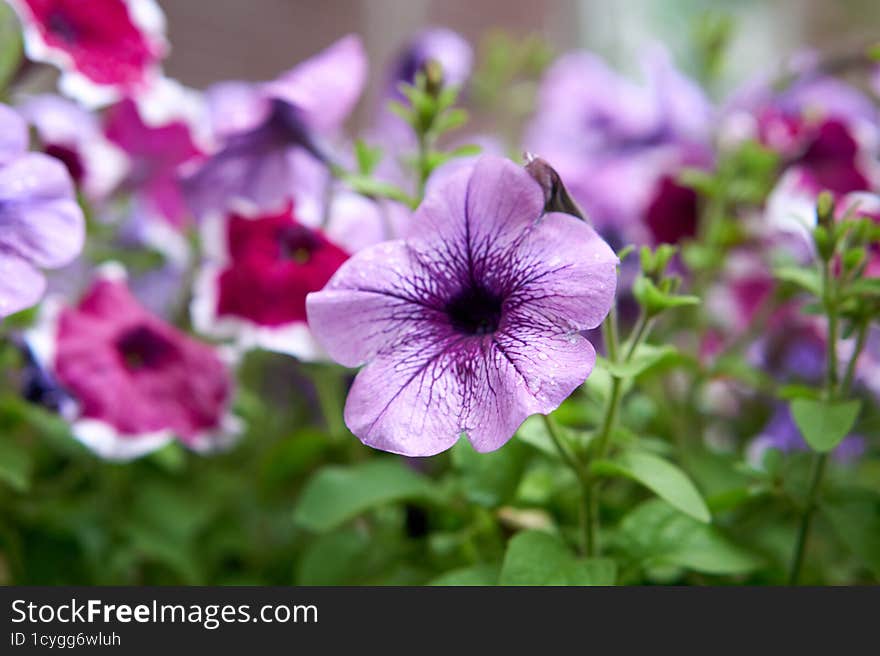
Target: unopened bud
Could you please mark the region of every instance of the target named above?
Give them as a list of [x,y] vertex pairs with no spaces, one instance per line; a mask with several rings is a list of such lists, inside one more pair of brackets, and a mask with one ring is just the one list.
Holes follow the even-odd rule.
[[817,224],[821,226],[829,226],[833,222],[834,202],[832,194],[828,191],[823,191],[818,195],[816,206]]
[[425,80],[425,91],[432,97],[437,98],[444,87],[445,79],[443,68],[439,61],[432,59],[428,59],[423,63],[422,70]]
[[542,158],[527,153],[524,155],[526,162],[525,169],[540,186],[544,195],[544,213],[559,212],[574,216],[582,220],[586,220],[583,213],[567,191],[558,173]]

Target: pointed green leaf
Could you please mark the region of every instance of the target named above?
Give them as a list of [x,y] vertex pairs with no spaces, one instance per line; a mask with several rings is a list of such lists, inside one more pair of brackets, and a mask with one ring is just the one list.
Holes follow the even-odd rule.
[[683,471],[675,465],[664,459],[651,453],[640,451],[628,450],[622,452],[612,460],[601,460],[593,463],[591,469],[596,475],[613,476],[624,476],[642,484],[674,507],[702,522],[708,522],[712,519],[705,502],[693,483]]
[[834,449],[850,431],[855,423],[861,408],[861,401],[857,400],[833,402],[803,398],[798,398],[791,402],[790,407],[792,415],[805,440],[812,449],[820,453],[825,453]]
[[759,568],[763,562],[754,555],[730,541],[713,526],[700,522],[678,511],[663,500],[655,499],[643,503],[627,514],[621,522],[614,540],[619,549],[644,568],[678,567],[708,574],[723,575],[745,574]]

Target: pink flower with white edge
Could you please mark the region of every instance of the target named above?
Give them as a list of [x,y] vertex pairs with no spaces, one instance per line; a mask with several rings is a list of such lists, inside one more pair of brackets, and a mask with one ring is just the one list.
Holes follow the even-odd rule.
[[104,105],[122,96],[136,95],[148,88],[158,75],[159,63],[167,51],[164,14],[154,0],[9,0],[23,22],[26,55],[32,60],[50,63],[63,70],[59,85],[62,92],[91,107]]
[[191,449],[204,452],[227,445],[240,429],[238,420],[230,414],[233,384],[228,368],[217,349],[192,338],[145,310],[130,293],[121,268],[110,266],[103,269],[77,305],[66,307],[55,301],[46,303],[41,321],[26,337],[39,363],[45,367],[72,399],[65,411],[75,437],[100,456],[110,460],[129,460],[149,453],[176,439]]
[[290,203],[284,210],[272,212],[261,212],[249,207],[205,219],[203,226],[203,244],[207,260],[198,277],[192,307],[193,324],[199,332],[219,338],[233,338],[241,350],[259,348],[288,354],[307,361],[322,359],[324,355],[308,327],[306,315],[306,296],[311,292],[321,290],[350,254],[329,240],[321,231],[301,224]]

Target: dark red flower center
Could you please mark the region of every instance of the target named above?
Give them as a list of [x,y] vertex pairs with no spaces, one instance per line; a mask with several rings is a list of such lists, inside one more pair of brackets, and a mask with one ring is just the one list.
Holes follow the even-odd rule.
[[313,253],[321,248],[321,243],[316,233],[302,225],[295,225],[282,227],[278,233],[278,239],[280,254],[283,259],[291,260],[300,264],[306,264],[311,260]]
[[79,154],[74,150],[66,146],[58,144],[47,144],[44,149],[45,153],[61,161],[65,166],[74,182],[78,184],[82,182],[85,172],[85,168]]
[[696,193],[691,189],[677,184],[671,176],[665,176],[659,181],[654,195],[648,207],[646,214],[646,223],[651,232],[655,243],[677,244],[682,239],[695,236],[697,228],[698,214],[698,201]]
[[116,347],[127,368],[132,371],[161,368],[163,364],[173,359],[176,354],[176,347],[164,336],[151,327],[144,325],[139,325],[124,332],[117,340]]

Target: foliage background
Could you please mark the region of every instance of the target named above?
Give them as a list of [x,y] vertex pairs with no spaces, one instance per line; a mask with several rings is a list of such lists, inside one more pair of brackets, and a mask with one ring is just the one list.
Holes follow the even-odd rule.
[[[606,492],[609,548],[618,561],[577,562],[559,539],[523,530],[560,525],[562,540],[573,540],[579,501],[573,475],[560,465],[539,424],[531,423],[500,452],[477,457],[464,442],[441,456],[411,462],[364,448],[338,421],[345,371],[309,368],[283,356],[253,352],[243,367],[238,411],[248,423],[247,435],[233,451],[204,459],[175,445],[134,463],[119,465],[100,461],[71,439],[64,422],[17,397],[19,353],[6,341],[0,362],[4,377],[0,399],[0,584],[398,584],[498,582],[505,583],[779,583],[783,578],[797,524],[790,508],[774,496],[772,485],[787,486],[803,497],[808,455],[792,456],[782,474],[748,504],[756,483],[736,460],[695,449],[683,465],[703,492],[718,520],[711,526],[701,525],[634,485],[611,485]],[[699,74],[690,28],[706,9],[721,5],[738,19],[738,30],[719,86],[726,88],[784,54],[807,44],[831,51],[864,40],[866,32],[880,23],[880,4],[868,1],[738,2],[531,2],[527,0],[309,1],[162,0],[174,49],[167,65],[168,74],[196,88],[227,78],[267,79],[347,32],[362,33],[374,64],[371,93],[378,93],[381,65],[417,27],[445,24],[478,42],[489,28],[542,36],[553,52],[584,45],[631,69],[638,45],[655,37],[669,44],[685,67]],[[880,516],[876,499],[848,491],[830,495],[831,513],[818,520],[811,554],[806,581],[828,583],[876,583],[880,574]],[[698,441],[664,403],[662,366],[644,381],[645,392],[631,395],[624,410],[625,425],[644,434]],[[831,479],[880,490],[880,462],[874,454],[855,469],[835,471]],[[568,426],[595,424],[598,407],[573,399],[557,415]],[[755,435],[767,417],[745,415],[736,419],[738,434]],[[488,115],[476,112],[477,126],[489,123]],[[670,447],[659,438],[654,445],[661,452]],[[362,113],[372,106],[369,96],[361,104]]]

